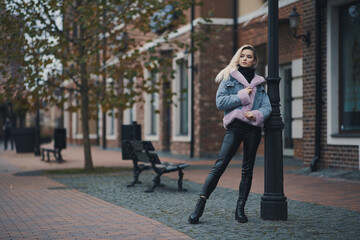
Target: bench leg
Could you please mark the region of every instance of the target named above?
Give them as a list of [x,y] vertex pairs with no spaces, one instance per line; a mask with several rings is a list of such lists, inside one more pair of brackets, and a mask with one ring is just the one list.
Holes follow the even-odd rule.
[[134,178],[133,182],[132,182],[128,185],[126,186],[129,187],[134,187],[136,183],[137,184],[141,184],[143,182],[139,181],[139,176],[141,172],[149,168],[143,167],[145,168],[140,168],[137,162],[135,161],[133,161],[133,172]]
[[50,162],[50,153],[51,152],[47,151],[47,162]]
[[44,151],[46,150],[42,149],[41,150],[41,154],[42,156],[41,161],[44,161],[45,159],[45,157],[44,154],[45,156]]
[[178,171],[179,176],[178,183],[178,191],[186,191],[188,190],[182,187],[183,183],[182,179],[183,181],[183,176],[184,174],[180,168]]
[[153,180],[153,186],[145,191],[146,192],[153,192],[156,187],[161,185],[160,180],[161,175],[159,174],[155,176]]
[[139,181],[139,175],[142,171],[139,169],[134,169],[133,173],[134,177],[133,183],[132,181],[129,185],[126,186],[129,187],[134,187],[136,183],[137,184],[141,184],[143,182]]

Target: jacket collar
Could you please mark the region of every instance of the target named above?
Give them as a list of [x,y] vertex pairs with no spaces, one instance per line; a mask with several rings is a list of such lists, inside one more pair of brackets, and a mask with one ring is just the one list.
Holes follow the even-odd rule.
[[262,77],[256,74],[255,75],[250,84],[248,82],[245,78],[238,70],[235,70],[233,71],[229,74],[245,87],[254,87],[265,82],[265,79]]

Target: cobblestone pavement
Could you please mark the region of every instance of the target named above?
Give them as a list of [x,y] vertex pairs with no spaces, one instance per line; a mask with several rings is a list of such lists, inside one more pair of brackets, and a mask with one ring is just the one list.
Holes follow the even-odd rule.
[[265,221],[260,218],[260,205],[261,195],[251,193],[246,207],[246,211],[250,221],[245,224],[240,224],[234,220],[234,212],[237,196],[237,191],[218,187],[208,201],[199,225],[189,225],[187,219],[194,207],[197,199],[197,194],[201,189],[201,185],[188,181],[184,181],[184,187],[188,189],[187,193],[176,191],[177,181],[163,176],[162,182],[167,186],[156,188],[154,193],[145,193],[144,190],[149,186],[154,175],[147,173],[140,176],[144,183],[128,189],[125,185],[133,179],[130,171],[117,174],[98,176],[58,176],[52,178],[72,188],[78,189],[90,195],[123,207],[141,215],[149,217],[165,224],[196,239],[358,239],[360,232],[360,212],[325,206],[298,201],[288,200],[288,221]]

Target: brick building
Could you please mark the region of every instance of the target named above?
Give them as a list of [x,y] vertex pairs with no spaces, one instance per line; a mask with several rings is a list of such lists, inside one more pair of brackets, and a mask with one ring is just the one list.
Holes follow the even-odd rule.
[[[358,1],[350,0],[327,0],[322,1],[310,0],[279,0],[279,63],[281,110],[284,123],[283,140],[284,155],[303,160],[304,166],[329,167],[359,169],[360,123],[359,125],[360,87],[359,72],[360,67],[359,46],[360,34],[359,23],[352,30],[350,22],[359,20],[360,5]],[[142,139],[151,140],[158,151],[165,151],[181,155],[203,157],[216,157],[220,148],[225,131],[222,125],[223,113],[215,107],[215,96],[218,85],[213,81],[218,72],[228,64],[236,48],[244,44],[251,44],[257,49],[259,57],[257,73],[265,77],[267,73],[267,43],[268,39],[267,20],[267,1],[257,0],[243,0],[225,1],[208,0],[201,6],[195,7],[194,31],[199,32],[205,27],[214,29],[209,41],[202,50],[195,52],[191,63],[192,56],[186,52],[177,52],[172,68],[177,71],[170,87],[165,85],[160,93],[145,96],[145,103],[138,103],[131,109],[124,111],[120,119],[107,118],[108,146],[119,146],[121,137],[119,126],[136,121],[142,125]],[[289,23],[289,16],[295,6],[300,16],[300,25],[296,33],[301,34],[310,31],[310,44],[294,38]],[[184,101],[174,100],[177,106],[167,107],[162,96],[168,87],[178,94]],[[190,42],[191,24],[178,28],[178,32],[171,37],[175,40],[184,39]],[[77,135],[76,128],[71,122],[76,122],[76,115],[65,114],[65,125],[71,132],[67,134],[72,140]],[[204,25],[198,24],[200,16],[205,15],[209,10],[213,10],[212,22]],[[263,156],[263,140],[257,153]],[[92,138],[100,137],[101,133],[95,133],[94,126]],[[151,77],[158,78],[158,76],[147,73]],[[187,89],[186,93],[182,92],[183,87]],[[159,114],[155,114],[155,110],[159,110]],[[98,127],[101,128],[101,118]]]
[[[305,165],[309,165],[315,155],[316,135],[316,103],[320,104],[319,143],[318,154],[320,158],[319,164],[320,168],[329,167],[359,169],[360,125],[360,80],[359,76],[360,66],[360,1],[335,0],[321,1],[316,2],[307,0],[303,2],[304,17],[303,30],[312,32],[311,39],[312,44],[307,48],[303,47],[304,99],[303,109],[304,113],[303,145],[303,157]],[[318,81],[319,93],[316,94],[316,81]]]

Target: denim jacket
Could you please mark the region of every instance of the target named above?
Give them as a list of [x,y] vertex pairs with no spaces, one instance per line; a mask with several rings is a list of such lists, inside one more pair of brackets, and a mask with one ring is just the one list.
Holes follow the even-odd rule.
[[[236,70],[230,73],[229,79],[222,81],[218,88],[216,96],[216,102],[217,108],[224,111],[223,125],[226,130],[228,125],[236,119],[238,119],[251,125],[262,127],[264,126],[264,121],[269,117],[272,110],[268,96],[264,88],[261,84],[265,82],[263,77],[255,75],[250,84],[248,82],[245,78],[239,71]],[[244,113],[250,110],[254,115],[256,119],[255,121],[249,120],[245,118]],[[245,87],[252,87],[252,92],[249,96]]]

